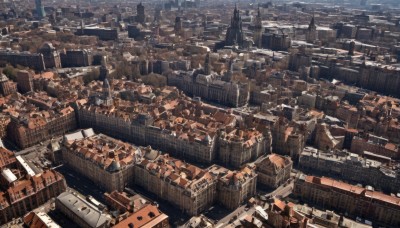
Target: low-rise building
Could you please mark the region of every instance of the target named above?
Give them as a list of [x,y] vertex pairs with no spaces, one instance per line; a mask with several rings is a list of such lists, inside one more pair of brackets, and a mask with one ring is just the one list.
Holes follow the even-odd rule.
[[30,228],[35,228],[39,227],[46,228],[62,228],[58,224],[53,221],[49,215],[43,212],[33,212],[33,211],[24,216],[23,220],[25,225]]
[[56,209],[73,221],[80,227],[85,228],[104,228],[109,227],[110,222],[112,217],[105,213],[100,210],[94,205],[75,193],[71,192],[65,192],[61,194],[56,198]]
[[111,214],[113,214],[115,218],[112,223],[113,227],[129,227],[133,224],[133,227],[142,227],[169,228],[168,216],[160,211],[157,205],[137,194],[131,195],[126,192],[121,192],[115,191],[113,192],[104,194],[104,198],[106,202],[111,208]]

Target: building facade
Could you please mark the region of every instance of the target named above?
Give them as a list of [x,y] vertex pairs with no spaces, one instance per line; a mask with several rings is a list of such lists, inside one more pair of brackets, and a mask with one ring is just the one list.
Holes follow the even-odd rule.
[[255,130],[242,131],[242,130],[235,129],[229,132],[229,130],[221,132],[218,141],[218,153],[219,161],[224,164],[237,168],[241,167],[244,164],[255,160],[262,155],[266,154],[267,150],[267,139],[259,132]]
[[236,4],[233,15],[231,19],[231,24],[229,28],[227,30],[225,41],[225,45],[227,46],[238,45],[242,48],[244,41],[244,35],[242,27],[242,21],[239,10],[237,9]]
[[356,186],[348,184],[324,177],[321,178],[317,177],[300,175],[295,181],[294,189],[293,191],[294,195],[307,202],[321,206],[327,209],[332,209],[338,212],[344,213],[366,219],[371,220],[377,224],[385,225],[395,227],[400,226],[400,199],[394,196],[386,195],[380,192],[372,191]]
[[136,154],[139,153],[139,149],[130,145],[103,135],[86,135],[86,131],[82,131],[71,134],[65,135],[64,140],[64,146],[62,150],[62,153],[64,161],[75,170],[85,176],[104,189],[111,192],[115,190],[122,191],[128,185],[133,183],[134,177],[134,166]]
[[300,156],[299,161],[299,167],[306,170],[313,171],[329,176],[340,176],[341,179],[370,186],[394,193],[397,193],[400,188],[400,181],[398,177],[400,172],[396,167],[396,162],[383,163],[376,160],[364,158],[356,154],[350,153],[343,151],[323,152],[313,148],[306,147]]
[[46,203],[50,199],[57,196],[66,190],[67,185],[63,176],[59,173],[53,170],[45,170],[42,172],[37,172],[33,171],[21,156],[15,156],[12,152],[2,148],[0,157],[1,169],[0,181],[3,190],[0,193],[0,224],[4,224],[16,218],[23,216],[30,211],[35,209]]
[[0,50],[0,61],[11,64],[15,67],[19,65],[21,66],[30,68],[38,71],[42,71],[46,69],[43,55],[40,53],[20,52],[5,50]]
[[167,155],[162,155],[152,161],[148,160],[143,160],[142,162],[135,166],[135,184],[154,194],[158,197],[169,202],[183,212],[193,216],[198,214],[211,206],[215,201],[217,194],[217,185],[216,181],[209,172],[192,165],[187,164],[179,160],[171,158]]
[[293,163],[290,157],[286,157],[275,154],[271,154],[266,156],[262,157],[255,162],[256,167],[256,171],[258,175],[257,179],[258,183],[264,186],[271,188],[276,188],[285,183],[289,180],[291,171],[292,169]]

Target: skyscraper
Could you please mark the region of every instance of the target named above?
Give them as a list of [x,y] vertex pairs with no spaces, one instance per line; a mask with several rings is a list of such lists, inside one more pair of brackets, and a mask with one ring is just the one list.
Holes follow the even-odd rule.
[[43,5],[42,6],[42,1],[40,0],[35,0],[36,6],[36,11],[39,18],[42,18],[46,16]]

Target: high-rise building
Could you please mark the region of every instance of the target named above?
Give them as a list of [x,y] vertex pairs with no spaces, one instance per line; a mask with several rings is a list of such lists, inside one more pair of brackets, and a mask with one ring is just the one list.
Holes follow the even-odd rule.
[[176,34],[180,34],[182,31],[182,22],[181,17],[176,17],[175,19],[175,23],[174,30]]
[[24,93],[25,93],[33,91],[33,77],[32,73],[25,70],[21,70],[17,72],[17,84],[19,92]]
[[137,11],[136,22],[141,23],[143,24],[145,21],[145,16],[144,7],[141,2],[137,5]]
[[44,5],[43,7],[42,2],[41,0],[35,0],[36,6],[36,11],[38,18],[42,18],[46,16],[44,9]]
[[227,30],[226,36],[225,45],[229,46],[232,45],[236,45],[243,46],[244,36],[243,30],[242,27],[242,22],[239,10],[237,8],[235,4],[234,14],[232,18],[231,19],[231,24],[229,28]]
[[258,8],[258,11],[257,16],[255,20],[255,24],[253,37],[254,45],[259,48],[261,48],[262,44],[262,31],[263,33],[262,20],[260,10],[260,8]]

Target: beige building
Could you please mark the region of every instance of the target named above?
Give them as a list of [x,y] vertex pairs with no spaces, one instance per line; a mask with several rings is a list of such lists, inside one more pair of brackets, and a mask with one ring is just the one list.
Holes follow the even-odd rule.
[[[174,100],[166,99],[160,103],[137,103],[125,100],[116,100],[112,106],[108,106],[96,105],[96,101],[86,100],[81,100],[77,101],[76,106],[80,127],[85,128],[93,127],[96,130],[114,137],[134,143],[138,145],[151,146],[162,151],[168,151],[172,155],[189,161],[193,161],[203,163],[212,163],[218,156],[217,142],[218,140],[218,131],[225,127],[234,127],[236,124],[236,117],[227,111],[196,101],[190,100],[183,96]],[[262,151],[263,143],[259,143],[251,142],[256,146],[250,146],[250,158],[255,158],[261,155]],[[165,97],[176,96],[175,91],[171,90],[165,89]],[[236,162],[240,164],[249,159],[247,158],[238,158]],[[258,135],[249,141],[262,140],[262,135]],[[140,92],[142,88],[138,87],[132,89]]]
[[237,208],[244,203],[251,197],[255,195],[256,191],[257,175],[254,170],[254,167],[247,166],[238,171],[231,171],[225,168],[221,167],[217,165],[213,165],[208,169],[210,173],[218,178],[217,191],[217,201],[229,210],[233,210]]
[[244,164],[248,162],[256,160],[257,158],[266,153],[266,138],[259,131],[255,130],[248,130],[230,129],[225,130],[227,131],[222,132],[219,138],[218,150],[219,159],[223,164],[231,166],[238,168]]
[[209,208],[215,201],[217,194],[217,183],[209,171],[205,170],[199,168],[168,156],[169,155],[160,155],[154,160],[149,160],[145,159],[137,165],[135,167],[135,184],[154,194],[158,197],[167,201],[178,208],[182,212],[192,215],[197,215],[204,210]]
[[62,151],[63,158],[68,165],[97,184],[101,187],[108,191],[118,190],[122,191],[127,184],[133,183],[134,177],[134,165],[136,157],[140,153],[140,149],[129,144],[122,142],[101,134],[95,135],[91,129],[88,129],[64,136],[64,145]]
[[256,169],[258,176],[257,180],[259,184],[272,188],[276,188],[285,183],[290,177],[291,170],[293,165],[293,163],[290,157],[277,155],[278,154],[272,154],[262,157],[255,162],[257,168]]
[[322,178],[310,176],[299,175],[295,182],[293,194],[304,201],[321,206],[327,209],[331,209],[343,213],[367,219],[373,222],[374,225],[381,225],[393,227],[398,227],[400,223],[400,201],[399,197],[387,195],[383,193],[366,189],[358,186],[352,185],[346,183],[323,177]]

